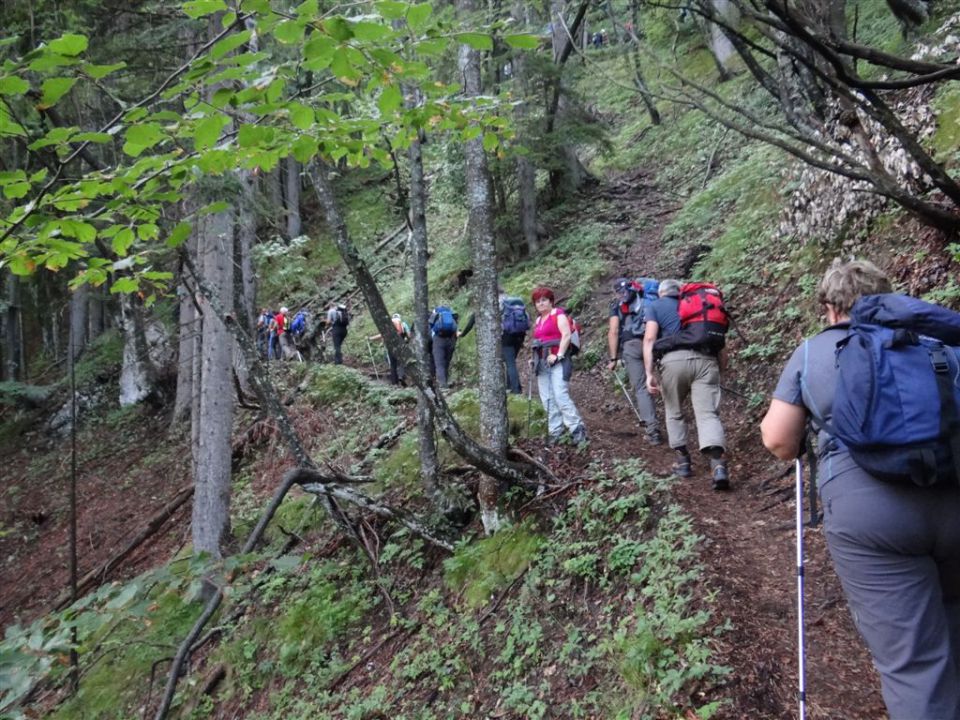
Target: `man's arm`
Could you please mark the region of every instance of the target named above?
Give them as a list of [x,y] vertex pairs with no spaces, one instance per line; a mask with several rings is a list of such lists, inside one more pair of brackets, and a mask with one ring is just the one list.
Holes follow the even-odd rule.
[[646,374],[646,383],[648,392],[652,394],[659,392],[659,387],[655,376],[654,367],[654,358],[653,354],[654,346],[659,334],[659,322],[648,320],[645,325],[643,344],[643,355]]
[[609,356],[608,369],[612,371],[615,370],[617,362],[619,358],[618,354],[619,346],[620,322],[619,315],[615,314],[609,318],[607,340],[608,344]]

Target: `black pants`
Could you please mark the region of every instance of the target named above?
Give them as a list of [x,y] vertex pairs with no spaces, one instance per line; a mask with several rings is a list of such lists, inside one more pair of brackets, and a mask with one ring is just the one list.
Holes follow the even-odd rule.
[[449,369],[456,344],[457,336],[443,337],[434,335],[432,345],[432,354],[438,381],[440,387],[447,387],[449,379]]
[[522,394],[522,389],[517,364],[517,358],[522,349],[525,337],[525,333],[503,333],[501,338],[502,354],[506,370],[506,378],[508,390],[515,394]]
[[333,325],[331,331],[331,335],[333,340],[334,350],[334,364],[343,364],[341,347],[348,333],[347,326]]

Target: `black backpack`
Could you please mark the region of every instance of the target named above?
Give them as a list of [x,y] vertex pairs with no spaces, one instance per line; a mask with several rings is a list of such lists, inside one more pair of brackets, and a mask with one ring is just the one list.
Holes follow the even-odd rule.
[[350,319],[346,307],[338,306],[335,311],[335,316],[334,325],[342,327],[346,327],[349,323]]

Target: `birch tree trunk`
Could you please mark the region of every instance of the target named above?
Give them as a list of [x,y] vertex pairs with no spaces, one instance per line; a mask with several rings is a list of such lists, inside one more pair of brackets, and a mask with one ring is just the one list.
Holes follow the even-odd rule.
[[[234,341],[219,315],[204,308],[202,327],[201,367],[198,412],[194,420],[197,438],[192,521],[192,538],[195,552],[205,552],[215,559],[221,559],[221,545],[229,531],[229,515],[231,464],[231,437],[233,421],[234,397],[231,373]],[[234,208],[205,218],[198,236],[198,252],[202,276],[222,307],[233,307],[234,293],[234,238],[236,214]]]
[[286,176],[285,193],[287,227],[287,235],[289,239],[299,237],[302,233],[302,226],[300,210],[300,163],[292,157],[285,159]]
[[[474,302],[477,332],[477,356],[481,441],[496,455],[505,456],[507,443],[507,420],[504,375],[500,340],[502,332],[499,315],[495,246],[493,228],[493,204],[490,175],[482,140],[478,137],[465,143],[466,192],[469,211],[468,234],[472,249]],[[497,509],[498,482],[485,474],[480,481],[479,498],[484,528],[488,535],[496,532],[500,525]],[[463,76],[465,96],[470,97],[481,95],[480,52],[463,44],[460,49],[459,64]],[[458,7],[463,14],[475,10],[474,0],[458,0]]]
[[129,294],[120,294],[119,326],[123,335],[124,344],[122,365],[119,386],[120,391],[119,403],[122,407],[139,403],[150,395],[155,389],[157,372],[153,362],[151,349],[147,337],[146,322],[143,309],[136,296]]

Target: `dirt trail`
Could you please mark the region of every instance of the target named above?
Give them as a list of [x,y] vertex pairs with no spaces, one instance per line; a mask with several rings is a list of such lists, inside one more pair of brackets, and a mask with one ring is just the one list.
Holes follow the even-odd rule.
[[[711,491],[706,460],[694,454],[694,477],[676,482],[675,495],[703,538],[703,555],[707,571],[704,591],[716,591],[719,599],[718,625],[728,620],[733,627],[717,641],[718,661],[733,669],[727,685],[716,696],[730,698],[733,705],[722,713],[723,718],[788,718],[797,716],[796,589],[794,515],[792,467],[774,461],[760,445],[756,414],[748,413],[745,401],[727,392],[721,412],[728,437],[732,490],[724,494]],[[879,680],[852,622],[818,527],[805,532],[807,717],[875,720],[886,716],[879,690]],[[595,212],[616,230],[607,253],[624,275],[676,276],[681,272],[679,260],[659,261],[660,239],[674,203],[658,194],[650,176],[639,173],[596,192],[610,203],[594,203]],[[666,446],[650,447],[624,397],[603,366],[575,376],[571,390],[591,435],[591,454],[605,458],[640,457],[655,474],[669,475],[673,452]],[[605,344],[605,325],[612,294],[604,282],[582,314],[598,321],[587,342]],[[755,369],[737,366],[735,355],[731,367],[743,377]]]

